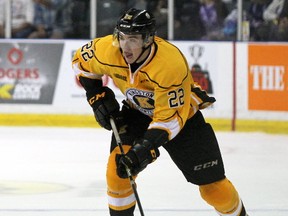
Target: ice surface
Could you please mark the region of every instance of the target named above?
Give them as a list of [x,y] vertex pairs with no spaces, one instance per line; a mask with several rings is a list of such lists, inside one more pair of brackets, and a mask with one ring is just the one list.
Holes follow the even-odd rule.
[[[19,127],[0,127],[0,216],[108,216],[106,197],[106,187],[105,178],[106,160],[109,154],[109,146],[111,133],[103,129],[87,128]],[[260,133],[216,132],[222,152],[227,176],[237,188],[245,204],[250,216],[288,216],[288,189],[287,185],[288,179],[288,135],[279,135]],[[200,197],[197,186],[187,183],[180,172],[172,162],[162,147],[160,158],[141,173],[137,179],[138,191],[144,211],[146,216],[212,216],[217,214]],[[140,215],[137,210],[135,216]]]

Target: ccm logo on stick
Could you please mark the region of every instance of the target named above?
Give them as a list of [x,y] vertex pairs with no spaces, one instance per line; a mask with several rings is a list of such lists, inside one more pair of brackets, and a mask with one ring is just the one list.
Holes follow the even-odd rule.
[[212,161],[202,164],[201,164],[194,166],[194,171],[198,171],[204,169],[205,169],[218,165],[218,160],[214,160],[216,161]]

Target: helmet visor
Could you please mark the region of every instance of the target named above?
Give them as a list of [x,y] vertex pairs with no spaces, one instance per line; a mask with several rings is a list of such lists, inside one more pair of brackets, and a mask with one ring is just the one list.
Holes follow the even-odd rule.
[[117,29],[115,33],[114,31],[113,44],[115,46],[117,46],[121,48],[127,48],[127,47],[131,49],[135,49],[142,48],[144,45],[143,37],[142,34],[126,34],[118,30]]

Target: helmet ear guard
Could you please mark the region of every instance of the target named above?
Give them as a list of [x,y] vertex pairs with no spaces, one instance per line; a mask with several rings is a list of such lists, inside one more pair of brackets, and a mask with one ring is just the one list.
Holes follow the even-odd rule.
[[151,45],[154,41],[154,34],[152,35],[146,35],[144,39],[143,37],[143,42],[144,40],[143,44],[144,48],[145,48]]

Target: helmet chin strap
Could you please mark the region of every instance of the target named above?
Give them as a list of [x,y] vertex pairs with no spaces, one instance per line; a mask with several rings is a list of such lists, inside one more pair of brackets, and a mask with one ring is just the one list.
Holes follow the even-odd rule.
[[142,49],[142,51],[136,60],[132,63],[131,64],[137,63],[137,62],[144,53],[145,51],[151,47],[152,43],[146,47],[143,46]]

